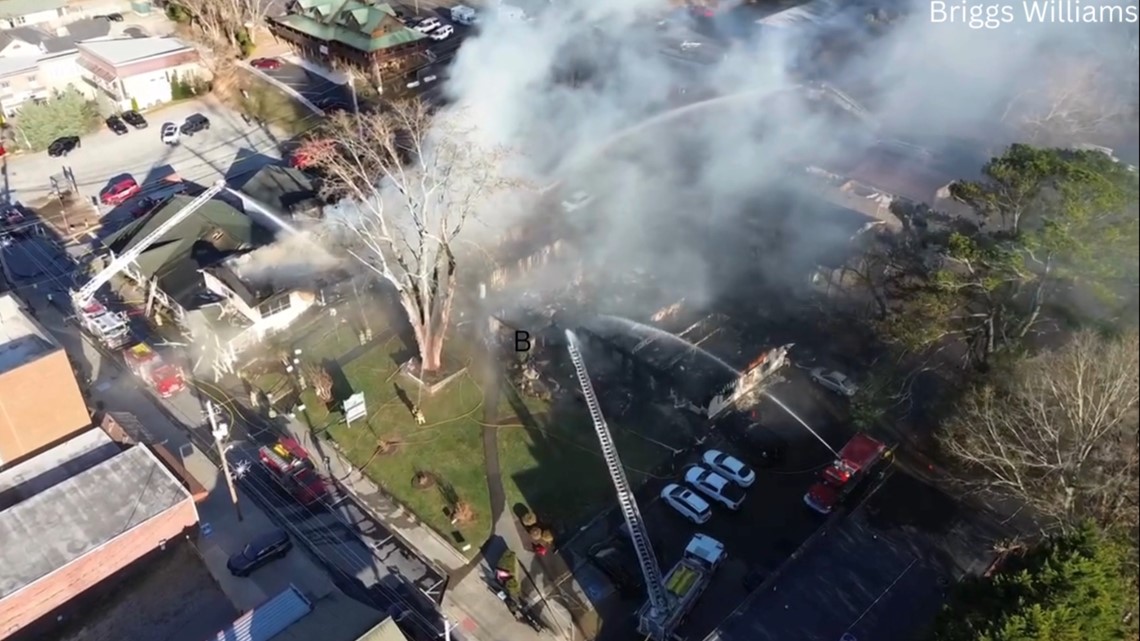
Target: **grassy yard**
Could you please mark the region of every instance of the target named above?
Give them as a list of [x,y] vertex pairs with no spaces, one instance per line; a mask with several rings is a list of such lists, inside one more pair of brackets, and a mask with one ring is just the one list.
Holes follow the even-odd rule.
[[[426,523],[461,547],[451,533],[457,530],[472,547],[467,553],[473,556],[491,531],[490,514],[481,436],[482,390],[468,374],[462,374],[434,396],[423,396],[418,402],[428,424],[419,427],[399,394],[398,387],[416,402],[416,387],[398,375],[396,355],[406,350],[399,338],[379,340],[362,349],[355,333],[346,325],[326,316],[301,340],[291,345],[302,349],[304,361],[319,362],[330,359],[337,363],[344,376],[334,375],[334,389],[339,399],[353,392],[364,392],[368,408],[368,418],[346,425],[339,411],[331,412],[307,389],[301,397],[305,407],[304,416],[315,430],[324,430],[339,446],[349,459]],[[470,522],[453,525],[445,512],[459,501],[469,503],[475,515]],[[268,373],[258,378],[256,384],[263,390],[289,383],[281,373]],[[435,487],[417,490],[411,483],[417,471],[428,471],[438,480]],[[382,453],[380,443],[388,443],[391,451]],[[374,329],[376,337],[384,336],[383,330]]]
[[246,97],[235,91],[233,96],[227,96],[225,101],[240,112],[282,129],[293,135],[298,135],[310,129],[317,123],[316,116],[312,111],[277,87],[249,73],[242,73],[238,81],[240,88],[246,90]]
[[[604,462],[592,423],[584,405],[563,403],[554,405],[533,398],[506,399],[501,414],[504,425],[499,428],[500,461],[509,509],[514,510],[517,504],[524,504],[545,524],[557,533],[578,527],[606,505],[615,501],[614,489]],[[636,488],[649,478],[650,472],[671,457],[671,450],[644,437],[649,432],[610,420],[609,426],[630,483]],[[681,434],[669,440],[671,446],[680,446]]]

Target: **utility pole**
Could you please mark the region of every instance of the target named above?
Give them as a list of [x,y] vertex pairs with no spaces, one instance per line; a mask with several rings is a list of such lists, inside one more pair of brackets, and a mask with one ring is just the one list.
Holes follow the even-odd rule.
[[217,421],[214,405],[211,401],[207,400],[206,405],[212,431],[221,461],[222,470],[226,479],[231,499],[238,521],[242,522],[243,518],[236,489],[225,453],[225,441],[228,437],[229,427],[227,423]]

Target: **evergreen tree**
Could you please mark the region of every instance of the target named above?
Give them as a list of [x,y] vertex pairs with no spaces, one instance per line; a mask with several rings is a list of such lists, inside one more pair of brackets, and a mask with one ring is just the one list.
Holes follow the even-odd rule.
[[1092,526],[1088,525],[1074,533],[1055,538],[1023,554],[1009,557],[1004,566],[991,577],[966,581],[958,586],[934,624],[930,641],[1122,641],[1136,638],[1135,615],[1136,592],[1134,582],[1126,575],[1127,555],[1125,548],[1110,540]]

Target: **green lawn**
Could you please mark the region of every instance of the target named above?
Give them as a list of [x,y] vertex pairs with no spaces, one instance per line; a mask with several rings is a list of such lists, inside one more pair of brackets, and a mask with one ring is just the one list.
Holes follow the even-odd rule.
[[293,135],[298,135],[307,131],[317,124],[317,116],[307,107],[277,87],[246,72],[240,79],[240,87],[246,91],[248,97],[237,95],[230,101],[237,110],[250,116],[282,129]]
[[[615,501],[613,485],[601,455],[596,433],[584,406],[566,403],[555,405],[529,398],[521,398],[525,410],[519,411],[516,404],[506,400],[501,414],[505,425],[499,428],[500,461],[509,509],[514,510],[519,503],[527,506],[546,526],[560,533],[580,526],[601,508]],[[670,458],[671,450],[639,435],[647,432],[611,421],[609,426],[630,483],[635,488],[641,485],[657,467]],[[681,445],[681,434],[668,440],[673,447]]]
[[[319,362],[327,358],[337,361],[352,392],[364,392],[369,418],[346,425],[340,412],[329,412],[310,389],[301,396],[305,409],[302,417],[317,431],[326,431],[353,463],[423,520],[461,548],[451,533],[457,529],[472,546],[467,555],[475,554],[492,529],[481,436],[482,390],[468,374],[462,374],[434,396],[424,396],[418,401],[428,424],[419,427],[395,389],[397,384],[416,402],[416,386],[397,375],[394,355],[406,349],[397,337],[361,348],[356,333],[327,316],[292,346],[302,348],[305,361]],[[445,511],[456,499],[469,503],[475,512],[473,521],[453,526]],[[414,489],[411,478],[420,470],[432,473],[439,480],[436,488]],[[281,374],[271,373],[259,377],[256,384],[263,389],[285,380]],[[377,453],[380,441],[396,441],[393,453]],[[375,329],[375,336],[382,336],[384,331]]]

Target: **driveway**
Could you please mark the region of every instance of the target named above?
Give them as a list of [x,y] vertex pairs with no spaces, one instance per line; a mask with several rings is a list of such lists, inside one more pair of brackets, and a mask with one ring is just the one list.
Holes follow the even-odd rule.
[[352,92],[347,85],[334,82],[326,77],[281,58],[276,58],[282,63],[278,69],[257,69],[256,71],[269,77],[297,92],[308,101],[326,110],[333,109],[352,110]]
[[[97,196],[113,177],[129,173],[141,184],[165,177],[172,170],[184,179],[207,184],[225,176],[229,178],[252,172],[269,163],[280,160],[279,146],[286,136],[273,128],[272,123],[266,128],[246,123],[234,112],[211,98],[179,103],[146,113],[150,127],[118,136],[104,127],[83,137],[82,146],[64,158],[51,158],[44,152],[6,157],[0,193],[6,192],[11,200],[30,204],[50,194],[50,177],[61,173],[63,167],[71,167],[83,197]],[[180,145],[171,148],[160,141],[160,126],[166,122],[180,123],[188,116],[195,113],[205,114],[211,120],[211,129],[183,139]]]

